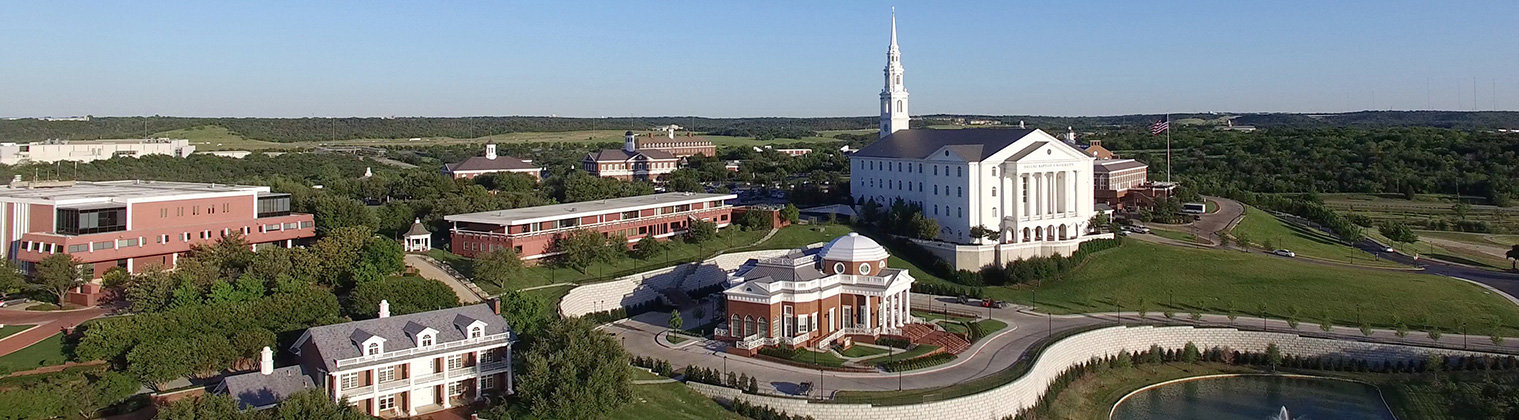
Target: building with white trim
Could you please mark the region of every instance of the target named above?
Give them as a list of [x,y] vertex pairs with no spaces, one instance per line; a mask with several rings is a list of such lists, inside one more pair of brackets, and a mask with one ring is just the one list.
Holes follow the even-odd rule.
[[685,232],[693,221],[702,220],[711,221],[721,228],[731,224],[733,208],[725,201],[736,199],[738,195],[723,194],[671,192],[659,194],[444,216],[452,224],[449,245],[452,253],[471,258],[488,251],[506,248],[514,248],[523,259],[532,260],[559,254],[553,243],[564,234],[579,229],[588,229],[608,236],[623,235],[631,245],[644,237],[666,238]]
[[66,161],[87,162],[115,157],[133,157],[151,155],[164,155],[182,158],[187,157],[193,153],[195,149],[187,139],[113,139],[111,140],[51,140],[27,143],[0,143],[0,164],[11,165],[30,162],[43,163]]
[[495,143],[487,143],[485,147],[484,155],[471,157],[461,162],[445,165],[442,170],[443,174],[455,178],[473,178],[483,174],[496,173],[519,173],[526,174],[538,179],[542,176],[543,168],[531,164],[532,160],[524,160],[509,156],[498,155]]

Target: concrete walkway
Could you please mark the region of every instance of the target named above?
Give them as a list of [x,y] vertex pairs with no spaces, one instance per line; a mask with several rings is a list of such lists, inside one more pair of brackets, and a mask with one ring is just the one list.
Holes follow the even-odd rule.
[[416,254],[406,254],[405,259],[406,265],[416,269],[422,277],[443,282],[451,287],[461,302],[467,304],[480,302],[484,300],[482,296],[478,294],[467,285],[467,280],[456,278],[435,265],[426,258]]
[[72,328],[87,320],[108,314],[113,309],[104,307],[94,307],[82,309],[61,311],[29,311],[17,309],[0,309],[0,324],[7,325],[34,325],[38,327],[0,339],[0,356],[11,353],[42,341],[58,333],[67,328]]
[[[602,328],[618,337],[632,354],[668,360],[676,368],[692,365],[741,373],[760,378],[763,393],[795,395],[801,382],[812,382],[814,391],[826,396],[840,390],[881,391],[888,390],[933,388],[953,385],[994,374],[1011,366],[1025,356],[1029,348],[1043,338],[1062,331],[1095,326],[1141,323],[1141,319],[1136,312],[1066,315],[1049,315],[1013,308],[991,309],[991,318],[1009,323],[1009,328],[991,337],[980,340],[953,362],[924,370],[898,373],[853,373],[829,372],[725,354],[725,344],[713,341],[682,348],[673,348],[659,345],[654,337],[666,327],[637,320],[622,320]],[[1224,315],[1204,314],[1199,321],[1191,321],[1189,314],[1177,314],[1175,319],[1167,319],[1159,313],[1151,313],[1142,319],[1144,323],[1225,327],[1258,330],[1263,326],[1269,331],[1346,340],[1371,341],[1519,354],[1519,338],[1508,338],[1500,345],[1496,345],[1485,335],[1444,334],[1437,342],[1421,331],[1411,331],[1402,339],[1390,330],[1373,330],[1369,337],[1353,327],[1336,326],[1325,332],[1315,323],[1303,322],[1294,330],[1286,321],[1243,316],[1231,321]],[[951,298],[914,294],[914,300],[948,302]],[[966,309],[972,307],[950,303],[951,307]]]

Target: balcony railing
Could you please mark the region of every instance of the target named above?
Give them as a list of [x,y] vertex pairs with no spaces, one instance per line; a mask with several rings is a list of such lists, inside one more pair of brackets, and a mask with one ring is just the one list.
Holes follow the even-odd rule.
[[430,373],[418,375],[413,378],[413,382],[418,384],[423,383],[438,381],[442,380],[445,376],[443,372],[436,372],[434,373]]
[[669,213],[633,218],[584,224],[578,224],[573,226],[559,227],[528,232],[516,233],[502,233],[454,228],[453,232],[468,234],[495,237],[517,238],[534,236],[557,233],[577,229],[588,229],[617,224],[672,217],[687,216],[698,213],[719,210],[733,207],[726,205],[722,206]]
[[500,333],[476,338],[454,341],[426,347],[418,347],[377,354],[337,360],[335,364],[338,368],[359,364],[426,353],[469,347],[500,341],[504,342],[509,338],[509,333]]

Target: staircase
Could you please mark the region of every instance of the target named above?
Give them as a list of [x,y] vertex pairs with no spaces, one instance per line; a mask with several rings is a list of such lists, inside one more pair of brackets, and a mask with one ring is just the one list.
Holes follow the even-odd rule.
[[659,291],[662,302],[683,311],[695,307],[698,303],[683,290],[677,287],[673,288],[667,288]]
[[929,324],[921,324],[916,323],[905,325],[902,329],[902,335],[915,344],[924,344],[936,346],[951,354],[958,354],[969,348],[971,343],[960,336],[936,329]]

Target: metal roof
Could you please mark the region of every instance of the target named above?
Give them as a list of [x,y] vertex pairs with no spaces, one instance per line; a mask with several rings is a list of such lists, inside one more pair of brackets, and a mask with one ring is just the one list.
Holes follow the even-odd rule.
[[897,131],[855,152],[852,156],[870,157],[921,159],[925,158],[942,147],[951,146],[952,151],[967,161],[981,161],[1034,132],[1036,129],[1013,129],[974,128],[970,129],[913,129]]
[[591,201],[482,212],[445,216],[445,221],[506,225],[555,220],[624,211],[636,210],[682,204],[688,204],[708,201],[736,199],[737,195],[729,194],[672,192],[659,194]]

